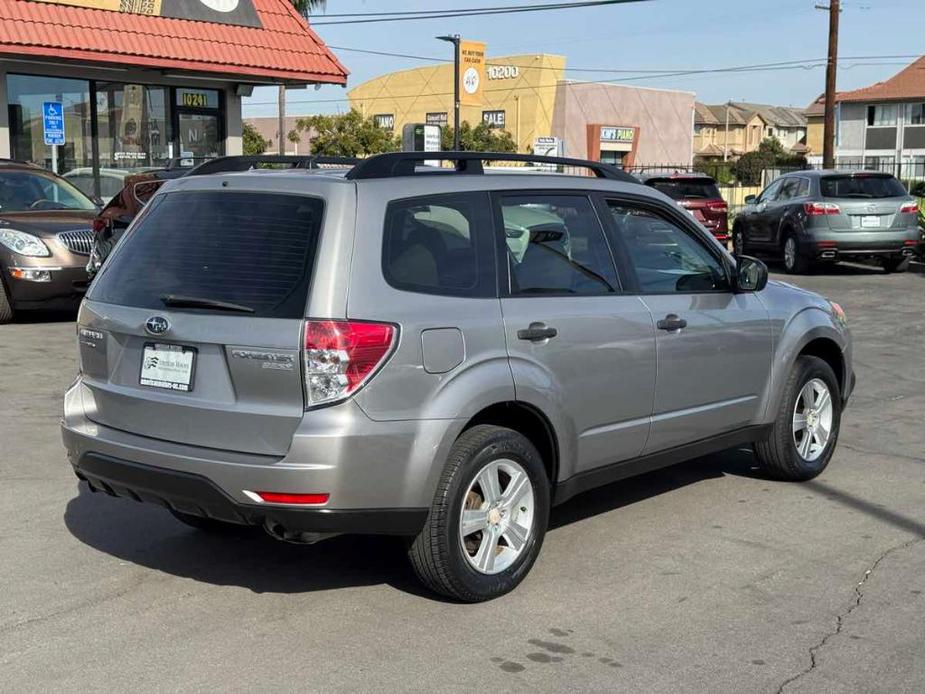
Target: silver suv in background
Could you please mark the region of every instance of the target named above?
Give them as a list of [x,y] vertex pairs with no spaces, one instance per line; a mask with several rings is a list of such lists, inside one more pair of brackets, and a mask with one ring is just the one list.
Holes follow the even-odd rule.
[[737,215],[733,229],[733,245],[739,255],[750,252],[780,258],[789,273],[804,273],[816,262],[832,262],[844,259],[876,258],[887,272],[904,272],[922,239],[918,224],[918,205],[916,199],[909,195],[902,183],[890,174],[869,171],[849,172],[826,170],[809,170],[788,173],[776,179],[758,196],[746,196],[746,207]]
[[[770,281],[760,260],[733,257],[675,201],[605,164],[574,160],[477,153],[399,153],[376,156],[341,171],[253,171],[183,177],[165,184],[125,234],[92,286],[78,317],[79,376],[66,395],[62,429],[70,463],[92,490],[163,505],[184,523],[207,530],[232,523],[262,525],[276,538],[307,543],[337,533],[388,533],[410,537],[410,559],[420,579],[435,591],[469,602],[490,599],[511,590],[527,575],[541,548],[551,507],[593,487],[733,446],[752,444],[766,474],[785,480],[810,480],[826,467],[836,447],[841,413],[854,384],[850,337],[841,307],[815,294]],[[583,166],[596,175],[486,173],[482,160],[507,160],[556,168]],[[424,158],[452,162],[456,168],[423,167]]]

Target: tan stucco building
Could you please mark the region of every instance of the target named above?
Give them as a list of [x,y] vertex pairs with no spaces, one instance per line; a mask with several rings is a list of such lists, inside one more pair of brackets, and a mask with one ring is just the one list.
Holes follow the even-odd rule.
[[695,104],[694,135],[694,153],[701,158],[723,158],[735,159],[743,154],[757,150],[763,139],[771,137],[778,139],[784,148],[792,154],[806,154],[809,150],[807,141],[808,131],[807,117],[802,109],[741,102],[730,102],[726,104],[710,105],[699,103]]
[[[564,143],[564,155],[606,161],[626,166],[658,164],[690,164],[692,155],[694,93],[565,80],[566,57],[547,54],[529,54],[488,58],[482,106],[461,106],[461,120],[474,125],[483,121],[510,132],[521,152],[530,152],[537,137],[559,137]],[[352,106],[398,134],[406,123],[428,123],[453,126],[453,66],[448,63],[390,73],[361,84],[347,93]]]

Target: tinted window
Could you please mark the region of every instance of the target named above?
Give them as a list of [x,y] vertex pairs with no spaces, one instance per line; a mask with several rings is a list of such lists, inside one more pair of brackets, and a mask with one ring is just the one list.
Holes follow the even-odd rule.
[[676,224],[647,210],[611,203],[610,207],[618,234],[622,238],[637,276],[642,293],[725,291],[730,289],[723,265],[702,243]]
[[164,309],[163,296],[169,294],[223,301],[250,307],[256,316],[286,318],[303,317],[324,204],[319,200],[303,196],[236,192],[190,192],[171,193],[156,199],[91,286],[90,298],[97,301],[154,309]]
[[670,179],[649,181],[647,184],[664,193],[675,200],[686,199],[714,199],[722,197],[716,183],[709,179],[692,178],[690,179]]
[[767,202],[774,200],[783,182],[783,179],[777,179],[768,186],[760,195],[757,202]]
[[383,247],[383,270],[386,280],[395,288],[427,293],[483,297],[496,295],[496,288],[490,230],[491,224],[487,194],[461,194],[422,197],[394,202],[387,208]]
[[618,291],[618,283],[612,257],[596,214],[588,198],[575,196],[536,195],[502,197],[502,212],[510,273],[511,293],[515,295],[544,294],[604,294]]
[[882,198],[902,196],[907,196],[906,189],[895,177],[887,175],[861,175],[847,176],[828,176],[820,179],[820,189],[823,197],[844,198]]
[[798,197],[800,196],[800,183],[801,179],[795,177],[784,179],[784,180],[777,198],[779,200],[786,200]]

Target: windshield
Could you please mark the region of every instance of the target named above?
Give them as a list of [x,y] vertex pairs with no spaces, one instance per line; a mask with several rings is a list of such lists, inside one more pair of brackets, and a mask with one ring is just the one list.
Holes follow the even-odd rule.
[[832,198],[882,198],[906,196],[907,192],[903,185],[894,177],[890,175],[847,175],[843,176],[828,176],[820,179],[820,187],[822,196]]
[[16,171],[0,171],[0,213],[49,210],[95,210],[95,204],[73,185],[62,179],[44,173],[18,170]]
[[722,197],[716,185],[711,179],[693,178],[691,179],[669,179],[652,181],[648,184],[676,200],[689,199],[713,199]]

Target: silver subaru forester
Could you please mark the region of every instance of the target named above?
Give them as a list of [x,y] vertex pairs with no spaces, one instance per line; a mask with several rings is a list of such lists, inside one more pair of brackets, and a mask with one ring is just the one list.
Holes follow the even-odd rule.
[[[62,435],[75,473],[94,491],[160,504],[186,524],[205,530],[257,524],[279,539],[308,543],[339,533],[381,533],[408,536],[410,560],[422,581],[437,592],[465,601],[487,600],[510,591],[525,577],[540,551],[551,508],[590,488],[734,446],[753,444],[757,460],[770,477],[806,481],[824,470],[836,446],[841,412],[854,385],[850,338],[843,309],[816,294],[768,280],[765,265],[749,256],[734,258],[672,200],[614,168],[595,162],[501,154],[397,153],[371,157],[348,169],[320,171],[305,167],[188,176],[166,183],[134,222],[90,288],[78,317],[79,377],[66,393]],[[486,169],[481,162],[506,160],[514,166]],[[575,166],[595,175],[572,175]]]

